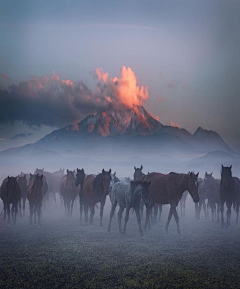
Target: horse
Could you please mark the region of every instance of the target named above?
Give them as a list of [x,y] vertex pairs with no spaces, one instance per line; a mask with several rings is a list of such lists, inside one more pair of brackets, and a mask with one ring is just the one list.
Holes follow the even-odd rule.
[[32,218],[34,214],[34,223],[36,223],[36,214],[38,217],[38,225],[41,225],[42,206],[42,202],[45,194],[47,193],[44,189],[44,176],[42,175],[36,174],[38,175],[31,175],[30,178],[28,187],[27,192],[27,198],[29,202],[30,214],[29,222],[32,224]]
[[19,207],[20,213],[21,215],[21,201],[22,199],[23,211],[23,216],[25,216],[25,204],[27,196],[27,180],[26,175],[20,176],[22,175],[18,175],[17,178],[17,180],[21,188],[21,198],[19,202]]
[[183,194],[181,199],[180,200],[180,206],[181,212],[181,216],[185,216],[185,208],[186,200],[188,193],[188,191],[185,191]]
[[46,182],[48,185],[48,189],[47,193],[44,198],[43,202],[45,206],[47,202],[48,204],[51,198],[52,198],[56,206],[57,206],[56,198],[55,193],[59,192],[59,185],[64,174],[64,173],[60,172],[62,173],[56,172],[58,173],[52,173],[45,171],[44,172],[44,168],[42,169],[37,168],[34,173],[35,174],[39,174],[39,175],[43,174],[44,176],[44,183]]
[[150,224],[149,220],[151,209],[155,203],[160,204],[170,204],[170,209],[167,222],[165,227],[166,233],[168,230],[169,224],[173,214],[177,225],[177,230],[180,235],[179,219],[176,208],[184,192],[188,190],[192,198],[195,203],[199,201],[198,188],[198,174],[195,175],[192,171],[190,174],[181,174],[172,172],[168,174],[154,173],[154,176],[149,179],[149,174],[142,179],[146,181],[151,181],[149,188],[150,202],[147,206],[146,214],[146,218],[145,229],[150,228]]
[[102,228],[103,224],[102,222],[104,206],[106,201],[106,197],[109,193],[109,190],[111,178],[111,168],[108,172],[103,169],[101,173],[96,176],[97,175],[88,175],[85,179],[83,186],[83,194],[85,199],[84,206],[85,218],[85,222],[88,222],[88,211],[90,207],[90,224],[92,225],[93,221],[93,217],[95,213],[95,207],[98,202],[100,202],[100,225]]
[[65,174],[62,178],[60,185],[60,193],[62,196],[64,201],[65,213],[68,216],[72,215],[74,201],[78,194],[78,190],[76,184],[76,180],[74,175],[75,171],[71,171],[67,169],[67,174]]
[[[118,214],[118,218],[119,230],[120,233],[126,233],[126,227],[129,217],[129,212],[132,207],[135,211],[138,223],[140,236],[144,235],[143,233],[141,225],[140,206],[140,202],[142,198],[146,203],[150,202],[148,193],[148,189],[150,182],[143,181],[137,181],[132,181],[128,184],[124,182],[117,182],[113,187],[112,192],[112,196],[111,200],[112,204],[109,223],[108,227],[108,231],[110,232],[112,219],[117,205],[117,203],[120,207]],[[125,222],[123,231],[121,225],[122,214],[125,208],[126,208],[125,218]]]
[[78,187],[80,185],[79,195],[80,209],[80,221],[82,221],[82,216],[84,205],[84,199],[83,190],[83,186],[85,179],[86,175],[83,168],[82,169],[78,169],[77,167],[77,171],[75,185]]
[[8,176],[3,182],[1,186],[1,198],[3,202],[4,206],[4,221],[6,218],[6,213],[8,216],[8,223],[10,223],[10,204],[12,204],[12,217],[13,223],[16,223],[16,218],[18,210],[18,204],[21,198],[21,188],[17,180],[17,178]]
[[231,213],[231,208],[233,203],[237,200],[235,192],[235,182],[232,176],[232,165],[229,167],[224,167],[222,164],[221,173],[221,180],[219,192],[220,196],[220,202],[221,222],[221,226],[223,227],[225,226],[224,217],[224,205],[226,202],[227,210],[227,220],[226,225],[227,229],[230,225]]
[[206,196],[206,192],[204,180],[202,178],[198,178],[199,187],[198,190],[199,198],[199,202],[195,203],[195,218],[199,220],[200,220],[200,217],[201,209],[202,207],[205,215],[205,217],[207,217]]
[[219,221],[220,200],[219,190],[220,184],[212,175],[214,173],[208,174],[206,171],[205,173],[204,184],[206,193],[206,197],[208,200],[208,204],[211,209],[212,215],[212,221],[214,221],[214,213],[216,216],[216,211],[217,213],[217,221]]

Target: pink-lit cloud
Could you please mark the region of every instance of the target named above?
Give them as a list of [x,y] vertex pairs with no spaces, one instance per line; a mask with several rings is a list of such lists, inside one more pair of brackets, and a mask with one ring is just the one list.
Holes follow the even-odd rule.
[[9,76],[4,73],[1,74],[1,75],[4,79],[9,80],[11,78],[7,77]]

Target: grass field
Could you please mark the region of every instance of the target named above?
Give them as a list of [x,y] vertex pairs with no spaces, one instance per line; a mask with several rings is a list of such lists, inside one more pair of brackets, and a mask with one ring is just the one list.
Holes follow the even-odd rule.
[[42,227],[28,225],[28,210],[25,217],[19,217],[16,226],[8,225],[3,222],[3,215],[0,216],[0,288],[240,288],[240,227],[235,224],[235,215],[233,215],[231,228],[223,230],[218,222],[212,222],[210,218],[202,217],[200,221],[195,220],[193,201],[188,199],[186,217],[180,218],[181,236],[177,235],[175,220],[171,221],[168,235],[163,231],[169,207],[164,208],[161,222],[155,226],[140,239],[135,214],[131,214],[127,229],[127,236],[119,235],[117,225],[117,217],[113,221],[111,234],[106,231],[110,208],[106,208],[104,215],[104,228],[99,227],[99,212],[97,208],[93,226],[80,224],[77,204],[72,218],[65,218],[63,208],[53,206],[43,211]]

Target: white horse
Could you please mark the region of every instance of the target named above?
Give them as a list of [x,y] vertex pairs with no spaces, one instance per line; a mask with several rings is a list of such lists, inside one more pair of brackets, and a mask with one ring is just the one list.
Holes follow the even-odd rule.
[[[110,232],[112,219],[117,205],[117,203],[120,207],[118,214],[118,218],[119,230],[120,233],[126,233],[126,226],[129,218],[129,214],[131,207],[135,210],[138,223],[139,227],[140,236],[144,235],[143,234],[141,224],[140,207],[140,203],[142,198],[147,203],[149,202],[148,197],[149,199],[148,189],[150,182],[135,181],[131,181],[130,184],[123,182],[118,182],[114,184],[111,195],[110,199],[111,199],[112,206],[110,214],[110,218],[108,227],[108,231]],[[122,215],[125,208],[126,208],[125,219],[125,223],[122,231],[121,223]]]

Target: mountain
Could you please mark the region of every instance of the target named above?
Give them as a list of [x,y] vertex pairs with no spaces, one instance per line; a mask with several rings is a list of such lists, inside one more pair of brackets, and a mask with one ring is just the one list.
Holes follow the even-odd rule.
[[196,153],[207,153],[214,150],[221,150],[229,153],[233,152],[216,132],[205,130],[199,127],[193,135],[186,130],[177,127],[165,126],[153,117],[141,106],[135,106],[131,109],[114,110],[114,109],[89,115],[79,123],[67,126],[61,129],[54,131],[35,143],[22,147],[8,150],[0,153],[0,156],[5,155],[13,155],[22,154],[31,156],[36,155],[42,156],[43,155],[59,154],[67,156],[74,156],[74,154],[84,154],[97,155],[111,152],[115,158],[120,156],[120,152],[131,155],[138,154],[143,155],[150,154],[155,155],[161,153],[179,153],[183,154]]

